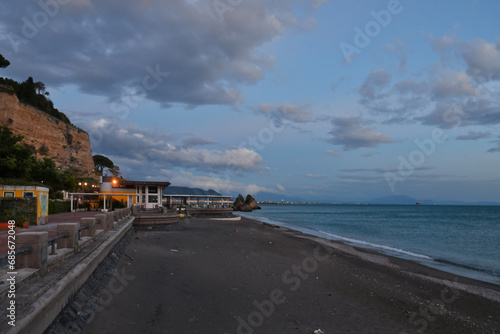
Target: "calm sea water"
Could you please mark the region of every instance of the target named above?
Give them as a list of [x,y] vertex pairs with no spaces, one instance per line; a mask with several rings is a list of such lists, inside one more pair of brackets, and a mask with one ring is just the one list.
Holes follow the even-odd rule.
[[500,206],[389,205],[352,205],[310,204],[308,205],[261,205],[262,209],[249,213],[241,213],[242,216],[269,222],[323,238],[341,240],[353,245],[375,249],[384,253],[414,260],[426,265],[446,271],[500,285]]

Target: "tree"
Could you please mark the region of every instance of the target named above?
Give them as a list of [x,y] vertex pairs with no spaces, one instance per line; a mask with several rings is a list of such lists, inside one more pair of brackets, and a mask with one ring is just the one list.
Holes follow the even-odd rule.
[[38,95],[43,94],[49,93],[47,92],[46,91],[46,87],[44,83],[40,81],[37,82],[36,81],[34,85]]
[[121,178],[122,177],[121,174],[119,166],[115,165],[113,167],[109,169],[109,171],[113,176],[113,177],[117,178]]
[[110,169],[114,167],[114,164],[110,159],[105,156],[101,155],[94,155],[93,158],[95,169],[101,173],[102,176],[104,168],[108,168]]
[[10,64],[11,63],[0,54],[0,68],[5,68],[9,66]]
[[24,103],[38,108],[37,101],[38,103],[37,98],[36,89],[34,81],[32,77],[29,77],[26,81],[22,82],[19,86],[19,91],[18,89],[17,95],[20,101]]
[[53,193],[63,189],[67,190],[75,188],[75,181],[71,174],[66,172],[63,173],[57,169],[55,163],[52,159],[45,158],[39,162],[34,155],[34,151],[26,145],[22,144],[23,135],[14,135],[8,127],[0,126],[0,178],[5,179],[9,179],[9,182],[16,181],[22,184],[37,182],[43,183],[43,185],[49,187]]
[[26,146],[20,143],[24,136],[20,135],[14,135],[8,127],[0,126],[0,177],[5,178],[30,178],[31,170],[35,164],[36,160],[33,155],[33,151]]

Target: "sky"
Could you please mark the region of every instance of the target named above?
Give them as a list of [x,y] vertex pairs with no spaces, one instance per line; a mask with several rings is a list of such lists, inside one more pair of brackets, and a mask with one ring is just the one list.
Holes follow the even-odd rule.
[[0,13],[0,53],[12,63],[0,74],[22,82],[30,76],[45,83],[56,108],[65,113],[75,125],[89,132],[93,154],[105,154],[117,165],[126,179],[169,181],[172,185],[212,189],[231,195],[251,193],[257,200],[282,198],[315,201],[364,201],[385,196],[404,195],[419,199],[500,202],[500,19],[500,2],[493,0],[434,1],[428,0],[268,0],[135,0],[45,0],[3,2]]

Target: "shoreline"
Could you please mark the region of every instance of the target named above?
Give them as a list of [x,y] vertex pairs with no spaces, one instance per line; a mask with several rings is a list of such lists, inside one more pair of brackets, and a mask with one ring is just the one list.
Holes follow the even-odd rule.
[[[399,259],[412,261],[428,268],[477,281],[494,285],[500,287],[500,281],[496,282],[499,278],[490,273],[483,273],[484,270],[477,268],[470,268],[459,263],[454,263],[450,261],[440,261],[427,255],[415,253],[401,249],[397,249],[393,247],[384,245],[376,244],[369,242],[336,235],[307,227],[294,226],[294,224],[283,221],[275,220],[265,217],[253,217],[240,215],[241,217],[262,223],[266,223],[279,226],[282,228],[291,230],[311,237],[329,241],[337,242],[357,248],[371,251]],[[326,235],[331,237],[322,236],[320,235]],[[311,231],[309,234],[307,230]]]
[[[431,267],[421,263],[415,260],[403,258],[380,252],[374,249],[350,245],[340,240],[335,240],[323,238],[305,233],[286,227],[279,225],[275,225],[276,230],[292,235],[295,237],[311,240],[323,245],[333,248],[338,251],[348,255],[357,257],[361,260],[380,266],[399,271],[406,274],[411,277],[418,278],[431,282],[445,285],[500,303],[500,285],[476,279]],[[271,224],[252,218],[243,217],[241,218],[257,224],[273,227]]]
[[[494,333],[500,331],[500,286],[462,277],[426,267],[412,261],[398,258],[335,241],[312,237],[290,229],[266,225],[259,221],[243,217],[241,221],[211,220],[200,218],[185,219],[181,224],[183,230],[167,232],[137,232],[125,251],[135,259],[121,258],[116,271],[133,278],[123,290],[113,295],[85,328],[83,333],[144,331],[152,333],[176,332],[191,333],[312,333],[320,328],[324,334],[337,333]],[[110,291],[116,290],[116,280],[107,284]]]

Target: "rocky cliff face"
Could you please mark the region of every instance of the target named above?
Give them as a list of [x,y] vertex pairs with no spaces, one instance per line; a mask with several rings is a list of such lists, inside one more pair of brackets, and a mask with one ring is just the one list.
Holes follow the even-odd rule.
[[62,170],[72,170],[79,176],[85,177],[93,175],[94,166],[88,133],[72,125],[63,122],[43,112],[32,107],[19,102],[16,96],[5,93],[0,93],[0,124],[8,127],[15,134],[22,134],[24,137],[23,142],[28,145],[32,146],[36,151],[36,157],[40,159],[47,157],[55,160],[56,166]]

